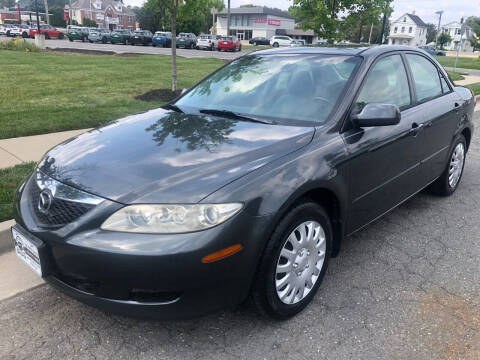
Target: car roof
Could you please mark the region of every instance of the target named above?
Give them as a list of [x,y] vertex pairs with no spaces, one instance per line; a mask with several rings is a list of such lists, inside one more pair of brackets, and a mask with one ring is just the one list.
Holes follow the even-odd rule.
[[318,54],[345,55],[349,55],[351,56],[360,55],[364,57],[375,57],[384,53],[395,51],[415,51],[420,52],[418,48],[419,47],[395,45],[373,45],[375,46],[354,48],[344,47],[293,47],[270,49],[258,51],[254,54]]

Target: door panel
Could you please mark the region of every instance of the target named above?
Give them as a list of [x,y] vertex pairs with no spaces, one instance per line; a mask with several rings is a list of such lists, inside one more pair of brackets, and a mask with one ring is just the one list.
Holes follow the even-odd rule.
[[386,212],[416,192],[421,185],[419,180],[420,170],[420,164],[419,150],[424,134],[422,128],[412,131],[417,119],[416,112],[411,109],[402,112],[402,119],[400,123],[394,126],[376,127],[354,130],[344,133],[344,138],[350,157],[350,188],[351,210],[348,225],[348,232],[353,232]]

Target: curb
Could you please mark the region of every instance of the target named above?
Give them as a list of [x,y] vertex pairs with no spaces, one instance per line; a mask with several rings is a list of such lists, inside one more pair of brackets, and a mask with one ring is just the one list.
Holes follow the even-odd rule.
[[10,228],[15,224],[15,220],[6,220],[8,221],[1,222],[0,225],[0,254],[13,250],[13,245]]

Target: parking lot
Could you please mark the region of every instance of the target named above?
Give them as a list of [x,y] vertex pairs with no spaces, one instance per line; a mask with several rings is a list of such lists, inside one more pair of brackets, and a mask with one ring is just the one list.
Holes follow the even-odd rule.
[[[42,285],[0,303],[0,359],[100,358],[139,359],[232,359],[236,358],[265,359],[303,358],[360,359],[478,359],[480,355],[480,228],[478,216],[480,167],[480,142],[477,135],[472,141],[461,186],[452,198],[440,198],[421,193],[382,219],[345,241],[339,257],[332,260],[324,282],[312,304],[301,314],[287,322],[277,322],[260,317],[247,305],[233,311],[226,311],[190,321],[144,321],[107,314],[79,303],[46,285]],[[475,125],[480,126],[480,112],[475,112]]]
[[[59,50],[60,49],[87,50],[93,51],[112,52],[119,54],[131,53],[144,54],[148,54],[171,55],[171,48],[166,48],[147,46],[133,45],[92,43],[77,41],[71,42],[65,38],[63,39],[50,39],[45,41],[47,48]],[[189,49],[183,49],[179,48],[177,51],[177,55],[189,58],[202,57],[211,57],[228,60],[234,59],[247,53],[253,50],[244,50],[237,52],[225,52]],[[0,36],[0,41],[11,39],[5,36]],[[26,39],[27,41],[34,42],[34,39]]]

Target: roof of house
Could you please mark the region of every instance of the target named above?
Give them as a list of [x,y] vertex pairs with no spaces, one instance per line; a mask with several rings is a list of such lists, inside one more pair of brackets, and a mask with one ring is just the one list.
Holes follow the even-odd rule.
[[[279,9],[272,8],[266,7],[242,7],[238,8],[231,8],[230,11],[231,14],[254,14],[269,15],[281,17],[289,19],[294,19],[294,17],[288,13]],[[218,14],[223,15],[227,15],[227,9],[223,9],[222,11],[218,12]]]
[[[97,1],[93,0],[77,0],[71,4],[71,9],[85,9],[95,11],[101,10],[105,11],[109,6],[112,8],[115,13],[119,14],[134,15],[133,10],[124,5],[122,1],[114,0],[101,0],[101,9],[97,9],[92,5]],[[123,11],[117,11],[115,6],[121,5]],[[68,8],[68,4],[66,7]]]
[[428,27],[427,26],[419,16],[412,14],[407,14],[415,23],[416,25],[424,27]]
[[400,22],[400,18],[401,19],[406,16],[410,17],[413,22],[418,26],[425,27],[427,27],[427,24],[418,16],[414,14],[406,13],[405,14],[399,17],[395,22]]

